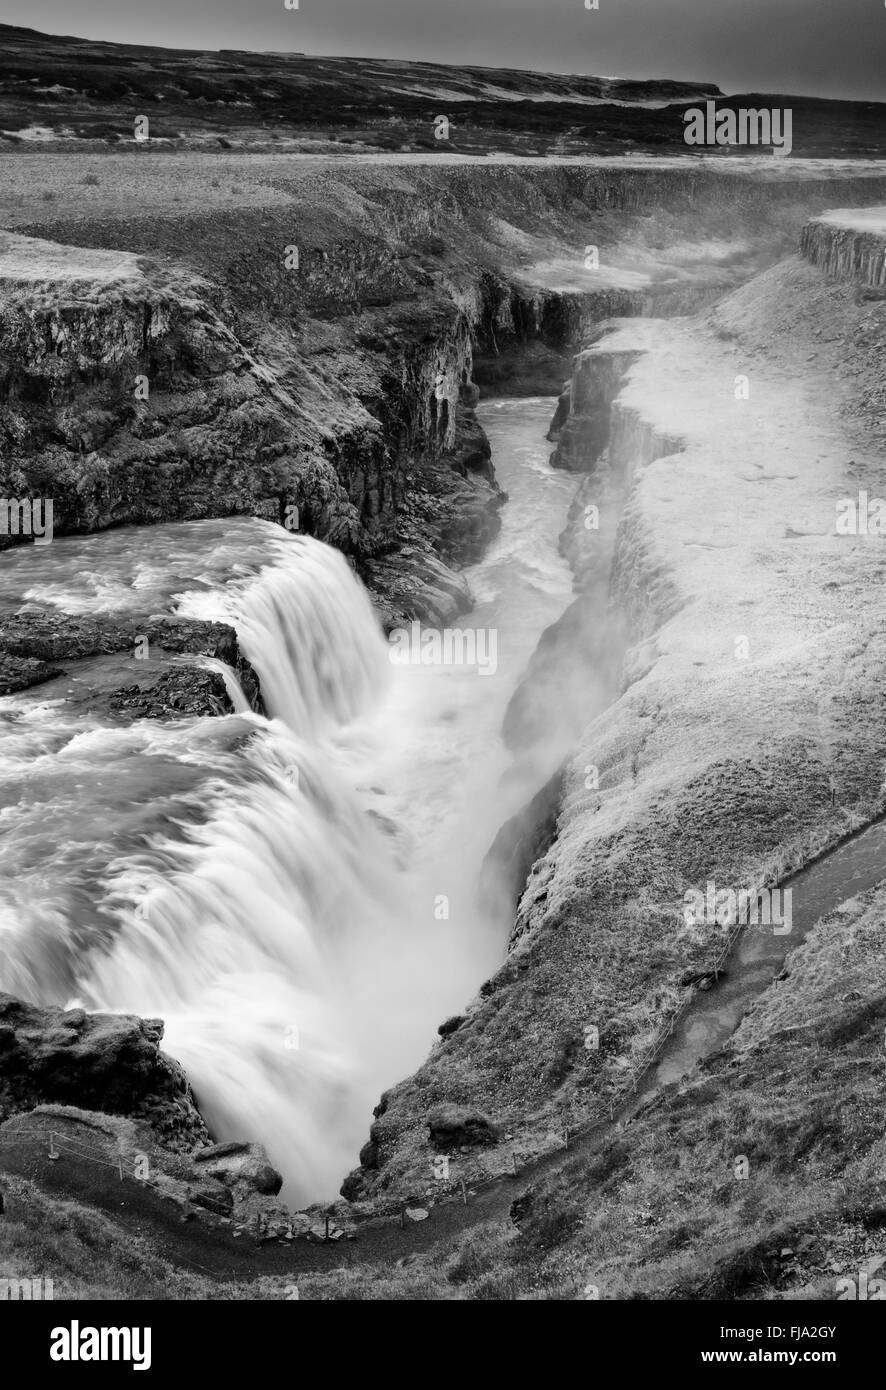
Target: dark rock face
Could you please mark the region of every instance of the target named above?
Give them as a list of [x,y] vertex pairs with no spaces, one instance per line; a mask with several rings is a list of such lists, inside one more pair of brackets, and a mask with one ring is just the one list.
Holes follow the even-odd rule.
[[576,355],[568,394],[560,398],[548,437],[557,439],[557,447],[551,455],[551,466],[575,472],[588,472],[593,470],[608,441],[610,426],[610,407],[622,384],[627,370],[639,354],[627,352],[599,352],[592,347]]
[[[506,903],[509,909],[515,909],[533,864],[549,849],[556,835],[557,819],[563,783],[564,769],[560,768],[528,803],[502,826],[484,860],[481,872],[480,887],[481,901],[488,899],[490,912],[496,904]],[[444,1036],[444,1027],[449,1032],[456,1031],[445,1024],[437,1031]],[[462,1019],[450,1020],[457,1027]]]
[[245,1191],[266,1195],[276,1195],[282,1187],[282,1177],[270,1163],[264,1150],[260,1145],[240,1142],[230,1142],[208,1146],[192,1154],[193,1163],[202,1175],[215,1179],[234,1192]]
[[558,399],[556,410],[546,438],[551,442],[557,442],[560,432],[570,415],[571,411],[571,381],[567,381]]
[[369,1170],[377,1168],[379,1156],[379,1148],[375,1139],[370,1139],[361,1149],[359,1155],[359,1160],[361,1168]]
[[498,1131],[492,1121],[480,1112],[456,1105],[439,1105],[427,1118],[430,1142],[439,1149],[449,1149],[462,1146],[492,1145],[498,1142]]
[[191,1088],[180,1065],[160,1050],[164,1024],[159,1020],[145,1020],[129,1015],[89,1014],[80,1009],[39,1008],[4,994],[0,994],[0,1121],[44,1103],[71,1105],[147,1121],[165,1146],[183,1152],[208,1141],[208,1131],[198,1111]]
[[854,280],[871,289],[886,288],[886,260],[883,249],[883,236],[865,225],[863,219],[859,219],[859,226],[851,226],[851,213],[846,215],[845,224],[812,218],[802,229],[799,252],[834,278]]
[[364,1175],[368,1170],[359,1167],[350,1171],[340,1186],[340,1195],[348,1202],[358,1202],[364,1194]]
[[361,570],[364,579],[376,592],[378,609],[383,626],[388,630],[414,619],[432,623],[446,623],[471,607],[470,594],[466,580],[441,561],[426,541],[403,547],[366,564]]
[[[0,624],[0,695],[10,694],[77,671],[79,690],[72,698],[88,700],[91,711],[134,718],[226,713],[233,709],[220,673],[178,659],[185,656],[214,658],[230,665],[253,709],[260,712],[262,708],[258,676],[240,653],[233,627],[200,620],[88,617],[46,612],[28,607]],[[89,658],[134,653],[137,643],[147,659],[133,662],[128,668],[138,681],[107,690],[105,683],[90,679]]]
[[494,278],[484,281],[485,302],[483,316],[478,327],[478,345],[474,357],[474,377],[483,389],[493,395],[560,395],[576,347],[591,341],[600,322],[614,316],[635,316],[649,311],[651,297],[642,291],[615,289],[561,291],[524,289]]
[[[474,407],[459,403],[456,409],[455,441],[451,449],[446,452],[444,457],[449,466],[462,477],[480,478],[495,487],[494,472],[491,462],[491,447],[483,429],[477,420]],[[473,399],[474,393],[479,398],[479,388],[463,388],[462,393]]]
[[32,657],[22,656],[11,656],[4,652],[0,652],[0,694],[5,695],[13,694],[63,674],[62,668]]

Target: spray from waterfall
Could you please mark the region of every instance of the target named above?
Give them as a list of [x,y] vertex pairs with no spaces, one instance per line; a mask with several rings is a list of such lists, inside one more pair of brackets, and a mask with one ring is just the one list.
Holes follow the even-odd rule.
[[[165,595],[179,614],[234,622],[244,654],[258,672],[269,717],[252,714],[232,670],[223,668],[235,715],[169,724],[140,721],[127,728],[84,727],[74,717],[22,704],[15,717],[21,758],[20,803],[8,826],[7,852],[19,855],[3,925],[2,984],[31,1000],[164,1018],[166,1049],[184,1065],[211,1130],[219,1138],[260,1139],[286,1180],[285,1197],[296,1202],[332,1197],[366,1137],[372,1104],[384,1088],[422,1060],[434,1022],[464,1003],[500,949],[500,943],[479,949],[470,913],[442,929],[432,909],[442,870],[416,864],[406,812],[385,788],[399,717],[387,702],[394,671],[367,595],[342,555],[318,542],[253,521],[235,573],[218,572],[224,541],[214,538],[198,580]],[[43,868],[55,842],[68,870],[49,885]],[[159,600],[162,581],[156,564],[147,578]],[[70,576],[63,577],[66,603],[76,602]],[[89,583],[83,606],[95,603],[96,584]],[[114,590],[105,574],[101,594]]]
[[[544,625],[563,609],[572,581],[555,548],[570,488],[533,453],[526,465],[506,447],[516,473],[505,527],[475,580],[481,597],[473,619],[486,629],[504,623],[497,674],[485,681],[459,667],[394,666],[365,590],[340,552],[249,517],[188,523],[55,541],[36,576],[20,555],[5,556],[7,601],[95,614],[164,612],[233,623],[244,654],[259,675],[267,717],[252,712],[232,670],[221,668],[235,713],[222,717],[114,725],[30,693],[3,701],[0,791],[5,833],[0,845],[0,986],[31,1001],[164,1018],[166,1050],[182,1062],[215,1138],[260,1140],[285,1178],[284,1199],[297,1203],[332,1198],[366,1138],[379,1093],[422,1063],[439,1022],[462,1009],[502,960],[508,925],[479,906],[475,890],[484,856],[501,825],[538,787],[504,779],[513,759],[499,738],[504,708]],[[539,541],[540,479],[548,536]]]

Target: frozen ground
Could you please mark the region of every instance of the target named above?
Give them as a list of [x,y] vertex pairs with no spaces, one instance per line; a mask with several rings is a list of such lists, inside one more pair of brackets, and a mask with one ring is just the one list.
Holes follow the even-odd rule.
[[118,288],[133,287],[143,280],[136,255],[130,253],[68,246],[42,239],[26,237],[0,231],[0,281],[14,281],[21,285],[53,284],[57,285],[86,281],[99,285],[114,285]]
[[[561,1143],[564,1115],[579,1123],[619,1086],[684,995],[683,975],[715,961],[726,933],[716,922],[686,926],[682,910],[687,889],[755,887],[772,881],[880,809],[886,754],[881,692],[886,636],[882,605],[886,536],[837,533],[837,503],[886,495],[886,402],[882,380],[886,309],[794,256],[759,275],[699,319],[621,322],[590,351],[598,355],[629,349],[639,355],[613,408],[608,469],[630,478],[612,589],[635,623],[624,694],[587,728],[568,773],[556,841],[531,875],[518,916],[518,948],[462,1028],[438,1048],[416,1077],[397,1087],[378,1126],[386,1166],[416,1182],[427,1152],[418,1121],[435,1101],[454,1097],[497,1118],[521,1153]],[[490,1173],[508,1162],[510,1144],[464,1161]],[[600,1049],[589,1056],[582,1038],[589,1025],[600,1030]]]
[[831,210],[823,214],[818,220],[830,224],[886,237],[886,208],[876,207],[863,209],[855,208]]

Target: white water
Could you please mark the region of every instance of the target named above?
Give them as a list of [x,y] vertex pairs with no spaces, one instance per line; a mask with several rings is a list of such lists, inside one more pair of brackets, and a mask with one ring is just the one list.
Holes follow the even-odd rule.
[[363,1144],[379,1093],[422,1061],[442,1019],[463,1007],[502,958],[507,923],[483,915],[474,898],[479,866],[498,828],[538,787],[515,773],[498,735],[506,704],[542,630],[569,602],[571,577],[555,546],[574,483],[547,468],[544,438],[552,401],[494,403],[482,408],[499,477],[510,494],[501,535],[468,576],[478,603],[458,626],[496,630],[498,666],[494,677],[454,666],[392,666],[365,593],[339,553],[251,518],[187,523],[55,541],[50,550],[21,549],[0,557],[0,584],[8,612],[25,602],[77,612],[175,612],[231,620],[261,680],[270,720],[250,714],[113,728],[37,691],[1,701],[0,988],[35,1001],[163,1017],[168,1051],[183,1062],[214,1134],[262,1141],[287,1180],[286,1197],[301,1202],[332,1197]]

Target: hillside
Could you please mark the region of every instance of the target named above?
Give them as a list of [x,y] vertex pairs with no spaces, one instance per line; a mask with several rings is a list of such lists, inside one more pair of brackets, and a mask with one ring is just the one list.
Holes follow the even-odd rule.
[[[176,148],[264,148],[320,153],[372,152],[503,153],[528,156],[685,152],[683,110],[712,98],[735,109],[790,106],[794,114],[794,151],[810,158],[838,154],[860,158],[886,156],[886,106],[771,94],[735,94],[726,99],[714,84],[540,73],[501,68],[454,68],[434,63],[233,51],[184,51],[43,35],[32,30],[0,24],[0,150],[35,144],[132,144],[135,116],[148,116],[151,140]],[[436,121],[442,115],[451,122],[447,140],[437,138]]]

